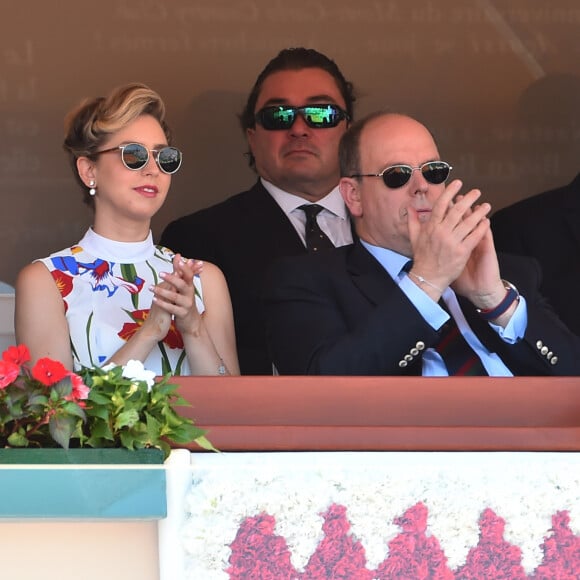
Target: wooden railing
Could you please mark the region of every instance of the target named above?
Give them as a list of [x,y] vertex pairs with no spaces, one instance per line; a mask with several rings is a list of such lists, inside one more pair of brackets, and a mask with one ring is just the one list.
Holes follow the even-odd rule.
[[580,451],[580,377],[454,378],[390,377],[177,377],[173,380],[180,385],[180,393],[192,406],[179,408],[181,413],[195,419],[196,423],[208,430],[208,438],[221,451],[352,450],[459,450]]

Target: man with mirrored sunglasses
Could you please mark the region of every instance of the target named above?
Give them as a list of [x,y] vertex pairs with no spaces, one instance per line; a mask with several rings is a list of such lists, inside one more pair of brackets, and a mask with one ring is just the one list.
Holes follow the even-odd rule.
[[447,182],[453,167],[441,159],[433,136],[424,125],[406,115],[378,112],[352,125],[341,140],[339,156],[341,168],[340,190],[354,220],[358,240],[325,256],[290,257],[278,262],[270,271],[265,290],[268,339],[273,361],[280,374],[457,376],[580,375],[580,342],[553,312],[539,292],[540,273],[536,262],[519,256],[496,254],[488,217],[491,205],[480,201],[481,191],[474,189],[460,194],[462,183],[458,180]]
[[[258,181],[250,190],[237,194],[223,202],[181,218],[168,225],[161,237],[161,243],[185,255],[210,261],[218,265],[227,279],[234,311],[238,353],[242,374],[272,374],[272,365],[267,351],[261,295],[263,279],[270,264],[282,256],[298,255],[352,243],[353,233],[348,212],[338,189],[339,178],[338,145],[353,115],[354,94],[352,84],[346,80],[334,61],[313,49],[293,48],[283,50],[267,64],[256,80],[240,119],[249,147],[249,165],[258,174]],[[320,248],[314,243],[320,239]]]

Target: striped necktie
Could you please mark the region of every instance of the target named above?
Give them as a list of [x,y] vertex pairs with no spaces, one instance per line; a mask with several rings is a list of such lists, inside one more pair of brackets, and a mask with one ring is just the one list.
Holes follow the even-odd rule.
[[[470,346],[461,333],[452,315],[442,297],[439,301],[439,305],[449,314],[450,318],[443,326],[440,331],[440,338],[434,348],[439,353],[443,360],[450,376],[488,376],[488,374],[476,353]],[[401,269],[407,273],[411,270],[413,263],[410,259]]]
[[442,298],[438,304],[449,313],[450,318],[441,329],[441,336],[434,348],[442,357],[450,376],[488,376],[488,374],[476,353],[470,346],[461,333],[454,319]]
[[305,204],[298,207],[304,212],[306,216],[305,239],[308,252],[317,252],[322,250],[333,249],[334,245],[328,237],[322,230],[319,225],[317,219],[317,215],[322,211],[323,207],[317,204]]

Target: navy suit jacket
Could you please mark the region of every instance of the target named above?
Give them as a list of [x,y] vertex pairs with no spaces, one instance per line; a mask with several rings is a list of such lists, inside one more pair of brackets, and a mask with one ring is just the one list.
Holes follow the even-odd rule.
[[259,180],[251,189],[236,195],[218,204],[178,219],[167,226],[159,243],[187,257],[209,261],[217,265],[224,273],[232,299],[239,361],[242,374],[253,375],[272,374],[272,365],[267,351],[263,313],[260,297],[265,273],[272,262],[279,257],[306,254],[306,249],[295,229],[282,210]]
[[[278,261],[271,270],[264,294],[269,345],[274,363],[281,374],[362,375],[390,375],[421,374],[421,344],[428,348],[436,344],[440,336],[423,318],[403,292],[379,263],[360,242],[320,255],[311,255]],[[525,338],[512,345],[505,343],[478,314],[472,304],[458,295],[459,303],[471,328],[488,350],[497,353],[514,375],[580,375],[580,339],[572,334],[554,313],[537,290],[540,274],[536,261],[526,258],[505,255],[501,257],[500,264],[503,277],[516,285],[526,299],[528,308],[528,324]],[[404,369],[398,364],[409,354],[413,360]]]
[[580,335],[580,174],[570,184],[523,200],[497,212],[491,217],[491,222],[496,248],[502,251],[531,256],[537,259],[541,266],[543,275],[541,286],[541,291],[551,303],[560,317],[576,335]]

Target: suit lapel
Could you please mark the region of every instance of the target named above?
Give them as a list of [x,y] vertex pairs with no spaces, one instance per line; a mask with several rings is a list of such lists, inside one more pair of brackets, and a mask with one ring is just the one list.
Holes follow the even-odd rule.
[[383,301],[387,290],[391,290],[395,284],[389,275],[379,263],[364,247],[358,239],[354,244],[350,253],[347,259],[347,267],[354,283],[363,295],[374,305]]
[[255,237],[260,236],[261,241],[269,240],[265,243],[270,243],[275,255],[293,255],[306,253],[306,249],[294,227],[281,208],[258,180],[252,189],[249,198],[249,206],[251,213],[247,218],[249,229],[248,234]]

